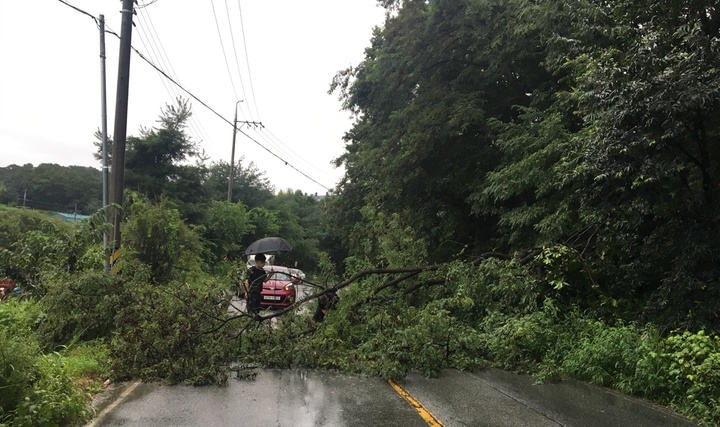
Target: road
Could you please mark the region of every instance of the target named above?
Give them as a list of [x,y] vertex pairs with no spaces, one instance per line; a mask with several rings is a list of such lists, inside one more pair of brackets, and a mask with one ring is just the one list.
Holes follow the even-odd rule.
[[113,411],[100,415],[96,427],[169,426],[264,426],[281,427],[292,426],[365,427],[376,426],[419,427],[426,426],[551,427],[564,426],[601,427],[634,426],[641,427],[690,426],[695,425],[672,413],[640,400],[625,397],[603,389],[575,382],[535,385],[532,378],[494,370],[472,373],[447,370],[437,379],[427,379],[413,373],[395,386],[379,378],[360,378],[327,372],[266,370],[260,372],[255,380],[232,380],[224,387],[161,386],[156,384],[140,384]]

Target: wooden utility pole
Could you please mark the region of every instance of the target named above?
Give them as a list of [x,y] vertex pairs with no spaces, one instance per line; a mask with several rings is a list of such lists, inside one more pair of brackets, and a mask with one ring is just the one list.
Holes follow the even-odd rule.
[[[101,101],[102,147],[102,184],[103,206],[105,220],[106,224],[109,220],[107,213],[107,208],[109,200],[109,178],[107,124],[107,101],[106,78],[106,60],[105,37],[105,25],[104,14],[99,15],[100,43],[101,73]],[[105,271],[109,271],[110,266],[108,261],[109,233],[106,229],[103,234],[103,247],[105,255],[105,259],[104,263]]]
[[[113,136],[114,140],[112,155],[110,197],[110,203],[123,206],[125,155],[129,90],[130,63],[133,15],[134,17],[134,0],[122,0],[122,15],[120,40],[118,74],[114,130]],[[112,242],[115,252],[112,257],[113,261],[117,259],[121,242],[121,233],[120,226],[122,218],[122,212],[118,209],[114,209],[113,215],[113,233]]]

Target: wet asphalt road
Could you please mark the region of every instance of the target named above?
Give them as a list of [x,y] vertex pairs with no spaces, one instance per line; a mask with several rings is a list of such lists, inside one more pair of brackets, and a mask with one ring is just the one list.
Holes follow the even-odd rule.
[[295,371],[262,371],[255,380],[233,380],[225,387],[194,387],[184,386],[164,387],[156,385],[144,384],[138,387],[128,400],[118,407],[100,426],[201,426],[205,427],[226,426],[353,426],[364,427],[391,425],[402,427],[418,426],[420,418],[412,407],[408,404],[384,382],[378,379],[356,378],[333,374]]
[[[270,426],[274,427],[297,426],[391,426],[404,427],[429,425],[412,406],[385,381],[377,378],[360,378],[325,372],[268,370],[260,372],[255,380],[232,380],[224,387],[161,386],[154,384],[142,384],[112,412],[102,419],[98,426],[179,426]],[[398,383],[445,426],[539,427],[552,426],[604,427],[654,427],[695,425],[672,413],[640,400],[625,397],[606,390],[576,382],[535,385],[532,378],[489,369],[475,374],[446,370],[439,379],[427,379],[415,374]]]

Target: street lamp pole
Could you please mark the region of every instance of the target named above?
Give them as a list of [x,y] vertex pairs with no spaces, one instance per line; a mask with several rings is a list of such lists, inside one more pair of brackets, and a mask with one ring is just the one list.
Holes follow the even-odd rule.
[[232,203],[232,195],[234,167],[235,150],[236,144],[237,122],[237,111],[239,103],[244,101],[240,100],[236,102],[235,109],[235,114],[233,124],[233,133],[232,146],[231,157],[229,178],[227,194],[227,202]]

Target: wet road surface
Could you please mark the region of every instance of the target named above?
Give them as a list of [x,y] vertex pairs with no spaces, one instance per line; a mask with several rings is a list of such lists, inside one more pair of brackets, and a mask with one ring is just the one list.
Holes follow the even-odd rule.
[[401,427],[419,426],[420,419],[414,409],[381,379],[357,378],[328,373],[271,370],[261,372],[255,380],[230,380],[227,387],[200,387],[180,386],[166,387],[150,384],[144,384],[138,387],[132,395],[103,421],[99,426],[200,426],[204,427],[227,426],[347,426],[370,427],[390,425]]
[[[377,378],[360,378],[325,372],[265,370],[260,372],[255,380],[231,380],[226,387],[161,386],[153,384],[141,384],[125,400],[96,425],[105,427],[122,426],[278,426],[358,426],[431,426],[412,405],[385,381]],[[449,370],[436,380],[412,374],[398,384],[440,422],[443,426],[534,427],[558,426],[599,427],[635,427],[693,426],[688,421],[666,410],[637,399],[628,398],[603,389],[575,382],[535,385],[532,378],[494,370],[489,370],[473,374]]]
[[661,427],[674,426],[683,427],[696,425],[665,409],[642,400],[624,396],[609,390],[574,381],[544,384],[536,384],[532,377],[514,374],[494,369],[490,369],[477,373],[469,373],[450,370],[444,371],[440,378],[428,379],[414,373],[399,383],[409,391],[446,426],[500,427],[545,426],[611,427]]

